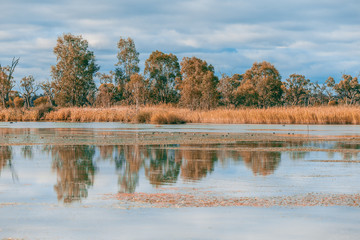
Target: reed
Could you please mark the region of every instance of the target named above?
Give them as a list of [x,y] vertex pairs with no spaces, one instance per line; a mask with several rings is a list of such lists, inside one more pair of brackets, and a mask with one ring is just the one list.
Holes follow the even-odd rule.
[[193,110],[161,105],[159,106],[147,106],[136,110],[131,107],[93,108],[61,108],[55,109],[48,107],[40,107],[29,109],[4,109],[0,110],[0,121],[37,121],[41,120],[50,121],[93,122],[113,122],[136,123],[168,124],[191,123],[239,124],[360,124],[360,107],[356,106],[331,106],[309,107],[277,107],[265,109],[248,108],[234,109],[228,109],[220,108],[212,110]]

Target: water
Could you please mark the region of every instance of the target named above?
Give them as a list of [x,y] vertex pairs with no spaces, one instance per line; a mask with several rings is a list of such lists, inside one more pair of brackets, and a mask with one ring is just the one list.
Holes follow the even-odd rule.
[[[167,143],[166,137],[177,131],[181,133],[227,133],[236,132],[247,133],[260,132],[273,134],[274,129],[282,129],[283,125],[201,125],[165,126],[87,123],[83,124],[49,123],[26,124],[27,128],[22,128],[23,123],[1,123],[0,130],[2,144],[0,148],[0,238],[41,239],[231,239],[240,237],[255,239],[317,239],[322,238],[337,239],[341,238],[355,239],[359,236],[360,208],[337,204],[331,206],[321,205],[303,207],[283,204],[260,207],[244,206],[175,208],[178,204],[168,208],[146,202],[124,202],[117,199],[117,194],[186,194],[235,199],[240,198],[270,198],[300,196],[314,193],[320,196],[352,196],[360,193],[360,142],[351,140],[342,141],[345,136],[357,136],[353,126],[310,126],[313,135],[339,136],[339,140],[334,139],[317,141],[305,138],[301,140],[229,141],[194,143]],[[149,138],[157,136],[162,139],[158,144],[143,144],[139,135],[147,133]],[[104,135],[113,140],[138,138],[137,142],[129,141],[123,144],[110,144],[103,139]],[[295,131],[307,126],[286,126]],[[83,144],[89,138],[96,139],[90,144]],[[152,132],[158,132],[163,135],[157,135]]]

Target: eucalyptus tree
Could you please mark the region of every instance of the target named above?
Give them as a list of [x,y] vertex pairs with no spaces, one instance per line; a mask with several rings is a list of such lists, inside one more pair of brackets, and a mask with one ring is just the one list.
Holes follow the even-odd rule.
[[142,105],[146,103],[147,91],[147,85],[146,81],[142,75],[136,73],[136,74],[131,75],[130,82],[128,82],[126,86],[126,90],[129,94],[128,103],[136,106],[136,110],[138,110],[140,105]]
[[119,99],[130,97],[126,94],[125,89],[126,84],[130,81],[131,76],[134,74],[139,73],[140,68],[139,67],[139,53],[136,49],[133,39],[129,38],[126,39],[121,37],[117,45],[118,49],[117,57],[118,61],[115,65],[116,66],[115,73],[115,82],[117,85],[119,92]]
[[150,86],[150,94],[151,98],[154,103],[164,103],[177,102],[179,98],[179,94],[176,88],[176,84],[180,81],[181,77],[180,71],[180,67],[178,59],[175,55],[171,54],[166,54],[162,52],[158,51],[153,51],[145,63],[144,75],[148,77]]
[[237,92],[236,91],[239,86],[240,86],[243,76],[239,74],[235,74],[232,76],[222,75],[222,76],[218,84],[217,88],[220,94],[220,104],[224,105],[225,106],[237,106],[237,101],[236,96]]
[[40,87],[44,93],[45,97],[47,98],[47,102],[52,106],[54,101],[54,83],[48,80],[43,82],[40,85]]
[[14,58],[13,57],[12,64],[9,66],[2,67],[0,63],[0,95],[2,107],[6,108],[6,101],[8,100],[9,96],[9,94],[14,86],[13,75],[14,72],[17,65],[19,61],[19,58],[16,59]]
[[353,104],[360,99],[360,85],[357,77],[352,77],[351,75],[343,74],[341,81],[337,84],[334,85],[334,89],[338,94],[341,100],[342,99],[345,103],[346,104]]
[[80,36],[75,36],[71,34],[65,34],[57,39],[57,44],[54,49],[54,53],[57,58],[57,64],[51,67],[51,74],[54,82],[55,98],[56,105],[65,106],[82,106],[90,103],[90,99],[92,99],[96,89],[93,77],[94,78],[95,73],[99,70],[99,66],[95,62],[95,57],[93,52],[88,49],[88,42]]
[[179,86],[181,97],[181,103],[185,106],[189,107],[192,109],[209,109],[214,107],[218,105],[218,93],[216,88],[218,83],[218,79],[214,73],[214,68],[212,65],[208,65],[207,62],[198,58],[194,57],[190,58],[184,57],[181,63],[181,69],[182,79],[179,84]]
[[30,103],[31,98],[36,94],[36,92],[39,88],[39,87],[36,83],[35,85],[35,80],[33,76],[29,75],[31,76],[25,77],[23,78],[20,83],[20,88],[22,89],[22,93],[23,97],[25,100],[25,107],[28,108],[29,108],[31,104]]
[[[257,99],[256,104],[260,107],[266,107],[280,105],[283,92],[281,77],[277,69],[269,62],[264,61],[260,63],[255,62],[251,68],[246,71],[243,77],[242,85],[247,86],[247,88],[253,96],[257,95]],[[252,94],[254,90],[257,94]]]
[[310,80],[305,77],[304,75],[296,74],[291,74],[286,80],[284,84],[285,88],[285,102],[290,105],[295,105],[306,104],[311,90],[310,89]]
[[116,88],[113,83],[114,75],[113,71],[108,74],[104,73],[97,73],[96,75],[100,80],[101,85],[99,86],[96,98],[96,105],[99,106],[105,107],[109,107],[115,102],[115,98]]

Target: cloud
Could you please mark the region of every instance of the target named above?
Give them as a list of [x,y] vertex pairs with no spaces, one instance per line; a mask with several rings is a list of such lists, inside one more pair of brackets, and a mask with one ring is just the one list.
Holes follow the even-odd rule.
[[101,1],[89,0],[62,0],[54,1],[36,0],[32,1],[22,0],[2,0],[2,9],[6,9],[0,16],[0,63],[4,65],[9,64],[14,55],[21,58],[15,77],[19,80],[25,75],[35,74],[39,81],[50,78],[50,66],[54,64],[56,59],[53,52],[57,37],[65,33],[81,35],[88,40],[90,49],[94,51],[103,72],[113,69],[116,59],[116,45],[120,36],[133,38],[139,51],[142,65],[153,50],[175,53],[180,60],[185,56],[197,56],[214,65],[218,74],[223,73],[231,74],[237,72],[242,73],[256,61],[268,60],[277,67],[284,78],[293,73],[300,73],[313,80],[323,81],[330,75],[338,78],[343,71],[354,75],[360,72],[360,16],[357,12],[360,7],[360,2],[356,0],[349,0],[345,3],[337,0],[298,0],[292,1],[282,0],[276,1],[256,0],[250,1],[240,0],[176,0],[172,1],[162,0],[147,1],[143,0],[132,1],[128,0],[105,0]]

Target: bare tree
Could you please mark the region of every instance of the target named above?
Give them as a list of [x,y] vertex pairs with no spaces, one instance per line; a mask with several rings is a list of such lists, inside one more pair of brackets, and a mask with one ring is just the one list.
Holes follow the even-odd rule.
[[25,107],[28,108],[29,108],[31,104],[30,103],[31,97],[35,95],[36,92],[39,88],[39,86],[35,84],[35,80],[33,76],[29,75],[31,76],[25,77],[23,78],[20,83],[20,86],[23,92],[23,97],[25,100]]
[[4,107],[6,107],[6,102],[8,99],[9,92],[11,91],[14,86],[13,78],[13,74],[17,65],[19,61],[19,58],[16,59],[15,56],[12,61],[12,62],[11,66],[2,67],[0,63],[0,96],[3,108]]
[[48,101],[51,106],[53,105],[54,95],[54,90],[53,85],[48,79],[46,82],[43,82],[40,84],[40,88],[44,91],[44,95],[47,97]]

